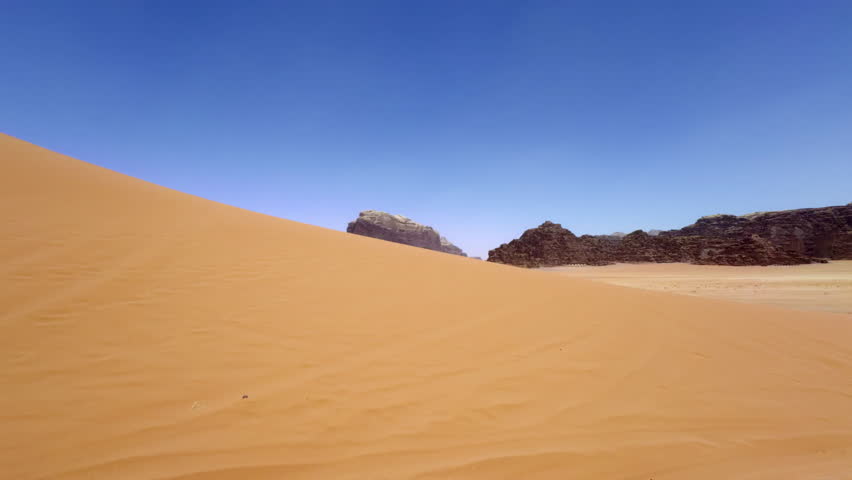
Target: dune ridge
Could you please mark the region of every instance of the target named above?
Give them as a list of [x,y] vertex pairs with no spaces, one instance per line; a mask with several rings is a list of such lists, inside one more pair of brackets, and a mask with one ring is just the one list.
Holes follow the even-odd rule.
[[476,478],[675,479],[852,478],[852,330],[845,315],[797,311],[643,291],[467,259],[261,215],[160,187],[0,135],[0,216],[2,220],[0,314],[4,334],[0,338],[0,413],[5,434],[0,437],[0,477],[17,479]]

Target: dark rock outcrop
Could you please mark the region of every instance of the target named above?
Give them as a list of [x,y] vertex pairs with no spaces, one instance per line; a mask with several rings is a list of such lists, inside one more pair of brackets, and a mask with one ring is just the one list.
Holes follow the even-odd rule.
[[422,225],[406,217],[373,210],[361,211],[359,217],[348,224],[346,232],[428,249],[463,256],[467,256],[461,249],[450,242],[431,227]]
[[599,260],[600,254],[596,249],[600,248],[596,243],[578,238],[569,230],[558,224],[547,221],[538,227],[525,231],[520,238],[489,252],[488,261],[522,266],[532,268],[570,264],[585,264],[602,265],[608,263]]
[[661,233],[666,236],[682,236],[695,235],[720,238],[740,238],[751,235],[758,235],[785,250],[789,250],[806,256],[830,259],[852,259],[852,205],[802,209],[772,212],[759,212],[741,216],[727,215],[714,215],[702,217],[695,223],[681,229]]
[[658,263],[681,262],[699,264],[732,265],[790,265],[811,263],[813,259],[797,253],[787,251],[756,235],[728,238],[693,236],[668,237],[652,236],[640,230],[629,235],[615,248],[608,260],[620,262],[654,262]]
[[824,261],[828,259],[852,259],[852,205],[833,207],[757,213],[742,216],[718,215],[703,217],[694,224],[681,229],[663,232],[653,235],[639,230],[626,235],[576,236],[568,230],[549,221],[536,228],[528,230],[519,238],[490,251],[488,261],[528,267],[553,266],[571,264],[601,265],[616,262],[685,262],[699,264],[734,265],[791,265]]
[[546,222],[537,228],[528,230],[519,238],[489,252],[489,261],[532,268],[572,264],[603,265],[619,262],[652,262],[659,263],[682,262],[700,264],[733,265],[790,265],[810,263],[815,260],[795,252],[786,251],[756,235],[737,238],[690,236],[667,237],[663,236],[652,236],[641,230],[630,233],[619,239],[612,236],[588,236],[576,237],[570,231],[550,222]]

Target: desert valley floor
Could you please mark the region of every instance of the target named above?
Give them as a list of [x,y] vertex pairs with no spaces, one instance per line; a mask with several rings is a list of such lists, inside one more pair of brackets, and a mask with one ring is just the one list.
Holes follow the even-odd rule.
[[541,269],[573,277],[591,279],[611,284],[667,292],[744,302],[772,305],[803,310],[824,311],[852,314],[852,261],[846,260],[827,263],[790,266],[752,266],[740,267],[681,264],[621,264],[599,267],[553,267]]
[[852,479],[852,331],[849,315],[734,302],[612,285],[584,278],[499,265],[338,232],[242,210],[164,188],[0,135],[0,381],[3,434],[0,438],[0,477],[12,479],[128,479],[578,479],[669,480]]

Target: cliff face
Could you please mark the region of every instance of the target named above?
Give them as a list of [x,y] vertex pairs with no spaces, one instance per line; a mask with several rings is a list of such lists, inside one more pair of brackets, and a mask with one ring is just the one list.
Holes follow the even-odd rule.
[[489,252],[489,261],[528,267],[552,266],[570,264],[600,265],[616,262],[683,262],[699,264],[738,265],[792,265],[836,259],[852,259],[852,205],[845,206],[758,213],[741,216],[717,215],[703,217],[694,224],[684,228],[651,235],[640,230],[626,235],[576,236],[568,230],[549,221],[536,228],[528,230],[520,237]]
[[528,230],[518,239],[489,252],[489,261],[533,268],[571,264],[604,265],[619,262],[650,262],[661,263],[680,262],[700,264],[733,265],[791,265],[809,263],[816,260],[794,252],[786,251],[755,234],[742,237],[662,236],[652,236],[640,230],[627,235],[618,241],[609,236],[588,236],[576,237],[570,231],[550,222],[546,222],[539,227]]
[[609,263],[598,258],[602,256],[599,251],[605,244],[578,238],[569,230],[558,224],[547,221],[536,228],[527,230],[517,239],[489,252],[488,261],[523,266],[531,268],[569,264],[588,264],[597,265]]
[[724,215],[714,215],[700,218],[695,224],[680,229],[661,233],[666,236],[675,236],[698,235],[707,237],[740,238],[750,235],[757,235],[770,241],[782,249],[793,251],[806,256],[831,259],[852,259],[852,204],[843,206],[754,213],[742,216]]
[[462,256],[467,256],[461,249],[451,243],[431,227],[422,225],[406,217],[373,210],[367,210],[360,213],[358,218],[348,224],[346,232],[389,241]]
[[468,256],[462,250],[462,249],[449,242],[445,237],[441,236],[440,239],[441,246],[440,250],[446,253],[448,253],[463,256]]

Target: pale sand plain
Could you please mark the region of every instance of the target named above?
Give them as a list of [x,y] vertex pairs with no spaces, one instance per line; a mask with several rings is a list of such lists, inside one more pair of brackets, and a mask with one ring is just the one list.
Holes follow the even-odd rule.
[[840,479],[852,476],[852,329],[847,315],[799,311],[627,288],[473,260],[324,229],[241,210],[163,188],[45,150],[7,136],[0,136],[0,326],[0,416],[0,477],[12,479],[518,479]]
[[594,280],[616,285],[712,298],[772,305],[788,308],[823,311],[852,314],[852,261],[846,260],[827,263],[790,266],[747,266],[741,267],[697,265],[679,263],[659,264],[654,263],[620,264],[598,267],[587,266],[571,267],[551,267],[542,269],[574,277]]

